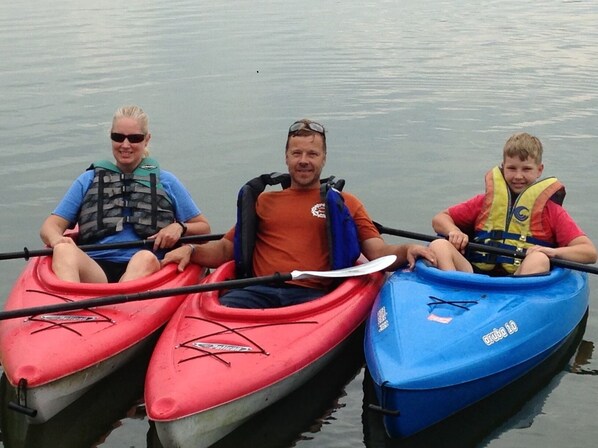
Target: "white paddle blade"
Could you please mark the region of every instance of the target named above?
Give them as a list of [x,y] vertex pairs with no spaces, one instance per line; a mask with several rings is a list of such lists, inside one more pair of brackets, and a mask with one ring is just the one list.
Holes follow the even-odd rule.
[[292,271],[291,274],[293,280],[311,277],[316,277],[339,278],[352,277],[365,275],[380,271],[392,265],[396,260],[396,255],[387,255],[365,263],[346,268],[329,271]]

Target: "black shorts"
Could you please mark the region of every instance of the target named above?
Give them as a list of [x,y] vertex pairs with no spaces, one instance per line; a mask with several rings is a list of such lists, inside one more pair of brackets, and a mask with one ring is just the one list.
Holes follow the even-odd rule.
[[117,283],[126,270],[127,266],[127,263],[114,262],[103,260],[94,260],[102,269],[106,275],[109,283]]

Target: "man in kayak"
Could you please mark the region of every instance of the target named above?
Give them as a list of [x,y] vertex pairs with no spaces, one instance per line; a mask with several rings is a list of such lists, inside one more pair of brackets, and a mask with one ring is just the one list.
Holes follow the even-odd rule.
[[[447,209],[434,216],[432,223],[434,230],[447,238],[433,241],[430,246],[437,259],[437,265],[439,269],[486,273],[490,275],[525,275],[549,272],[551,257],[582,263],[594,263],[597,259],[597,252],[594,245],[561,205],[565,195],[565,188],[555,177],[539,180],[544,168],[542,161],[543,148],[539,138],[526,133],[516,133],[507,140],[503,150],[503,163],[486,174],[486,192]],[[470,237],[475,242],[511,250],[526,251],[525,259],[481,253],[470,253],[465,256]]]
[[[156,161],[149,158],[148,146],[151,136],[148,127],[148,117],[139,106],[125,106],[115,111],[110,135],[115,163],[108,161],[98,161],[76,179],[54,211],[44,222],[40,231],[41,240],[53,249],[52,269],[59,278],[65,281],[99,283],[133,280],[160,270],[160,263],[156,255],[157,251],[173,247],[182,235],[195,235],[209,233],[211,228],[186,189],[175,176],[168,172],[160,169]],[[154,239],[153,251],[136,248],[104,250],[85,253],[64,232],[78,223],[78,242],[98,244],[140,240],[144,238]]]
[[[288,188],[278,191],[259,193],[264,186],[256,186],[260,179],[269,185],[276,176],[262,176],[248,183],[255,197],[255,203],[245,200],[252,195],[243,188],[239,197],[238,222],[221,240],[199,245],[187,245],[168,253],[162,263],[177,263],[181,271],[191,261],[211,268],[234,259],[237,263],[237,275],[271,275],[277,272],[289,272],[293,270],[324,270],[353,264],[361,252],[369,260],[393,254],[399,258],[389,270],[406,264],[412,269],[416,259],[422,257],[434,263],[430,249],[421,245],[389,245],[384,242],[360,201],[353,195],[330,188],[321,182],[321,173],[326,161],[326,134],[322,125],[306,118],[292,124],[288,131],[285,154],[289,184]],[[332,285],[321,279],[311,279],[290,282],[281,286],[261,285],[232,290],[221,297],[221,303],[227,306],[247,308],[264,308],[284,306],[305,302],[324,295]],[[254,227],[247,221],[248,211],[256,214]],[[327,227],[327,219],[333,215],[336,221]],[[338,211],[331,212],[330,207],[338,207]],[[344,250],[355,245],[357,250]],[[244,262],[249,253],[249,262]],[[245,271],[239,273],[239,266]]]

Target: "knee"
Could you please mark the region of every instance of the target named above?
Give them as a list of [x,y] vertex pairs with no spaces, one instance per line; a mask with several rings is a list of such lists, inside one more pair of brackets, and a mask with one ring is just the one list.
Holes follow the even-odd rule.
[[52,266],[62,265],[66,265],[75,261],[77,256],[77,252],[81,250],[77,246],[70,244],[63,243],[65,244],[59,244],[54,247],[52,251]]
[[149,250],[141,250],[137,252],[131,257],[131,261],[135,260],[144,261],[149,261],[153,259],[157,259],[157,258],[153,252]]
[[160,265],[159,261],[153,252],[146,250],[141,250],[133,255],[128,264],[128,268],[132,268],[141,271],[145,272],[150,273],[154,272],[160,269]]
[[444,239],[437,239],[430,242],[429,247],[430,251],[431,250],[436,254],[445,253],[453,249],[454,249],[454,247],[448,240]]
[[138,252],[130,259],[125,272],[119,281],[121,282],[134,280],[157,272],[160,268],[160,263],[155,255],[151,251],[143,250]]
[[541,252],[534,252],[527,255],[523,260],[516,274],[521,275],[528,275],[533,274],[544,273],[550,271],[550,258],[545,254]]
[[59,258],[66,255],[67,256],[73,254],[75,251],[80,250],[75,245],[64,243],[60,243],[62,244],[57,244],[52,250],[53,257]]
[[532,262],[535,264],[540,264],[544,265],[548,267],[550,264],[550,258],[545,254],[541,252],[534,252],[525,257],[524,262]]

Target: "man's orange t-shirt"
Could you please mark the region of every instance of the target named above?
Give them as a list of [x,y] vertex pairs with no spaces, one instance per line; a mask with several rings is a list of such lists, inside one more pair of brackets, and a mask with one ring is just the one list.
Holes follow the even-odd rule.
[[[256,204],[256,211],[258,218],[258,229],[253,260],[253,267],[256,276],[272,275],[276,272],[289,272],[293,270],[330,270],[329,249],[326,232],[325,206],[321,199],[319,188],[306,190],[289,188],[281,191],[265,192],[258,197]],[[342,196],[356,224],[360,242],[380,236],[361,202],[353,195],[343,192]],[[329,280],[316,278],[291,282],[303,286],[324,289],[330,284]],[[224,237],[234,242],[234,227]]]

